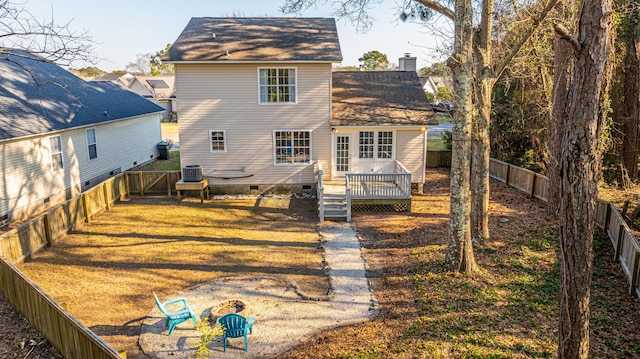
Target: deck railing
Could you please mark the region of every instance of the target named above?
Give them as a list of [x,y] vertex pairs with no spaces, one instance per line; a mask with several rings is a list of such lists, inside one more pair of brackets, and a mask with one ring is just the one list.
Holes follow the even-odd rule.
[[365,199],[400,198],[411,198],[411,174],[399,161],[395,161],[393,167],[394,173],[348,173],[345,175],[347,183],[350,184],[350,197],[354,198]]

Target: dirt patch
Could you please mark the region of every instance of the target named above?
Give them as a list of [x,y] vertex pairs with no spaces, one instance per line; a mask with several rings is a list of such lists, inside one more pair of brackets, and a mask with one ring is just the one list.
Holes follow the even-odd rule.
[[0,294],[0,325],[0,358],[9,359],[21,359],[25,358],[38,359],[64,359],[62,355],[30,325],[28,321],[17,313],[2,294]]

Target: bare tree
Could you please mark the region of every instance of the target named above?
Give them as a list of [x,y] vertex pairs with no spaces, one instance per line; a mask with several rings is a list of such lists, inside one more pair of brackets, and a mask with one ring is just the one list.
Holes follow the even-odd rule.
[[126,65],[126,70],[133,73],[140,75],[147,75],[151,74],[151,60],[152,56],[151,52],[146,54],[137,54],[135,62],[131,62]]
[[50,20],[40,21],[24,7],[8,0],[0,0],[0,55],[5,54],[10,50],[22,50],[38,56],[44,60],[54,62],[60,65],[67,66],[77,61],[95,63],[97,59],[94,54],[93,41],[86,31],[71,31],[70,22],[57,24],[52,14]]
[[[495,82],[530,37],[537,29],[558,0],[548,0],[540,12],[530,14],[521,20],[530,24],[513,42],[511,49],[505,53],[499,61],[493,61],[491,51],[493,10],[494,4],[493,0],[482,0],[480,25],[477,31],[477,36],[473,36],[473,8],[456,1],[452,10],[450,3],[444,0],[402,0],[400,19],[410,18],[425,21],[437,13],[455,24],[454,50],[449,62],[454,77],[455,105],[461,115],[454,117],[453,146],[454,158],[456,165],[452,164],[450,231],[449,245],[448,266],[454,271],[475,271],[476,267],[471,240],[467,241],[467,222],[473,220],[469,226],[472,237],[480,241],[488,238],[489,174],[489,118],[491,111],[491,97]],[[380,0],[340,0],[335,2],[338,7],[335,14],[355,22],[360,29],[368,29],[371,25],[372,19],[367,12],[372,5],[379,4]],[[471,24],[471,49],[475,48],[476,54],[475,72],[470,74],[470,80],[476,84],[467,89],[465,80],[456,77],[464,77],[468,66],[474,67],[474,55],[464,56],[465,47],[455,47],[461,41],[466,41],[466,32],[458,27],[467,25],[459,17],[466,19],[468,15]],[[285,0],[285,5],[280,9],[285,12],[300,12],[317,4],[318,0]],[[471,136],[471,129],[465,126],[473,124],[474,136],[469,138],[473,146],[473,162],[470,155],[458,151],[468,151],[467,136]],[[471,199],[469,192],[470,185],[461,183],[462,178],[473,179],[470,190],[474,193],[470,208],[466,208],[466,201]],[[472,161],[474,165],[471,177],[467,174]],[[467,96],[471,96],[471,106],[466,106]],[[525,13],[530,11],[529,6],[523,6]],[[457,13],[462,9],[465,13]],[[459,61],[469,61],[464,64]]]

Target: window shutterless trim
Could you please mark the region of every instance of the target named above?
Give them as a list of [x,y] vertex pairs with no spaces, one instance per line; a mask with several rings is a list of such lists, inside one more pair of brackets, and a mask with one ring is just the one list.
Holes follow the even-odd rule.
[[[275,66],[273,67],[258,67],[257,70],[258,104],[261,105],[292,105],[298,103],[298,67],[286,66]],[[260,80],[261,79],[260,74],[261,70],[278,70],[280,69],[295,70],[294,83],[294,91],[295,101],[287,101],[279,102],[281,101],[271,102],[262,102],[261,89],[263,85],[261,85]],[[279,83],[274,86],[279,86]],[[288,86],[291,87],[290,83]],[[270,86],[269,84],[265,86]]]
[[[47,137],[49,151],[50,153],[50,166],[52,173],[55,173],[64,170],[64,162],[63,147],[61,138],[61,134]],[[59,151],[54,152],[51,140],[56,138],[58,142],[60,147]],[[54,154],[55,156],[60,155],[60,161],[54,161]],[[61,168],[56,169],[53,163],[59,163]]]
[[[226,130],[209,130],[209,142],[210,152],[213,153],[223,153],[227,152],[227,139]],[[223,144],[223,150],[215,149],[213,149],[213,143],[212,134],[215,132],[221,132],[222,134],[222,139],[221,143]],[[221,142],[216,142],[219,143]]]
[[[311,130],[296,129],[290,130],[273,130],[273,162],[275,166],[306,166],[312,163],[312,141],[313,131]],[[308,139],[309,143],[308,147],[309,151],[308,157],[308,161],[304,162],[294,162],[295,158],[295,144],[293,143],[294,139],[292,136],[291,140],[292,142],[290,146],[282,146],[278,146],[276,142],[276,132],[291,132],[292,134],[296,132],[304,132],[308,133]],[[286,148],[290,147],[291,151],[291,162],[277,162],[278,155],[277,154],[277,148]],[[307,148],[307,146],[298,146],[298,148]]]
[[[97,144],[97,132],[95,128],[89,128],[85,130],[85,134],[87,149],[87,157],[89,161],[92,161],[98,159]],[[92,143],[89,142],[89,131],[93,131],[94,142]],[[91,146],[95,146],[95,157],[91,159]]]

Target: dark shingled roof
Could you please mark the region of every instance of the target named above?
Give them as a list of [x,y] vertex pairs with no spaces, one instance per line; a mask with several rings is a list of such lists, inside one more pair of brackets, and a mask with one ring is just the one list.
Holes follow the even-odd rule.
[[342,58],[335,20],[331,18],[212,18],[207,17],[191,19],[181,34],[171,47],[168,54],[162,59],[168,61],[312,61],[341,62]]
[[412,71],[338,71],[333,73],[332,113],[331,126],[421,126],[433,123],[437,124],[437,120],[416,73]]
[[0,56],[0,116],[0,141],[79,127],[141,115],[162,112],[162,108],[134,93],[124,89],[115,83],[107,82],[87,82],[54,64],[40,60],[26,53],[14,51],[8,54],[4,53]]

